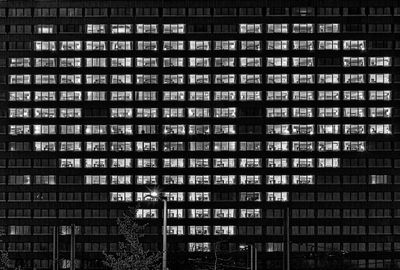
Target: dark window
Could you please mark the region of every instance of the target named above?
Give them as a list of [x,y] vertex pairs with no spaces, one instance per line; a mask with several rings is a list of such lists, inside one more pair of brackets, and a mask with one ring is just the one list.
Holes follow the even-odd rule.
[[122,8],[111,8],[111,16],[120,17],[128,17],[133,15],[133,13],[132,8],[120,7]]
[[136,16],[157,16],[159,15],[158,8],[136,8]]
[[211,12],[211,9],[209,8],[189,8],[188,13],[189,16],[210,16]]
[[236,16],[236,8],[215,8],[214,11],[214,15],[217,16]]

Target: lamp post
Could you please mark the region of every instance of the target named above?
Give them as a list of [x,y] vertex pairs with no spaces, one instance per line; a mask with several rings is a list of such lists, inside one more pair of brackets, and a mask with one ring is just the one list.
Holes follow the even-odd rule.
[[149,195],[153,198],[164,201],[163,202],[163,225],[162,234],[163,238],[162,257],[162,270],[167,270],[167,197],[156,191],[154,191]]

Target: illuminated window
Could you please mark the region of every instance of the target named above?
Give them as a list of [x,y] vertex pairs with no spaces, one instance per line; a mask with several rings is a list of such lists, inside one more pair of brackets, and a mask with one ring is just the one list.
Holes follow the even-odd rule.
[[261,50],[261,41],[258,40],[254,41],[247,40],[243,41],[240,41],[240,49],[243,50],[255,50],[257,51]]
[[331,118],[336,118],[340,117],[340,108],[336,107],[327,107],[323,108],[318,108],[318,117]]
[[366,147],[366,142],[364,141],[344,141],[343,144],[343,151],[350,151],[361,152],[365,151]]
[[343,126],[343,130],[344,134],[365,134],[365,125],[361,124],[346,124],[344,125]]
[[312,91],[292,91],[292,100],[299,100],[297,101],[304,100],[314,100],[314,92]]
[[267,158],[266,161],[266,166],[269,167],[286,168],[288,167],[288,159],[286,158]]
[[101,74],[102,75],[96,74],[86,74],[85,76],[85,80],[86,84],[106,84],[107,82],[107,75]]
[[319,40],[318,43],[318,50],[339,50],[340,48],[340,44],[339,40]]
[[163,77],[163,84],[184,84],[185,82],[185,75],[183,74],[164,74]]
[[299,107],[301,108],[295,107],[297,108],[292,108],[292,117],[307,117],[309,118],[314,117],[314,108],[304,107]]
[[111,80],[110,84],[132,84],[132,76],[134,75],[128,74],[112,74],[111,76],[110,74]]
[[[214,66],[217,67],[235,67],[236,65],[236,59],[232,57],[228,57],[224,58],[216,57],[214,60]],[[235,75],[233,74],[232,74],[233,76]]]
[[224,40],[222,41],[214,41],[214,50],[236,50],[236,40]]
[[318,158],[318,168],[336,168],[340,167],[339,162],[339,158]]
[[267,67],[288,67],[289,63],[288,62],[288,57],[267,57],[266,62]]
[[132,25],[130,24],[111,24],[111,34],[131,34],[132,32]]
[[185,32],[185,24],[164,24],[163,27],[163,33],[166,34],[184,34]]
[[188,177],[188,181],[189,185],[209,185],[211,183],[209,175],[189,175]]
[[113,202],[132,202],[132,192],[110,192],[110,201]]
[[350,91],[344,91],[343,94],[343,99],[346,100],[365,100],[365,93],[364,91],[360,91],[352,90]]
[[320,84],[339,84],[340,82],[340,74],[317,74],[317,82]]
[[136,74],[136,84],[157,84],[158,82],[158,75],[150,74]]
[[158,25],[156,24],[136,24],[136,33],[139,34],[157,34],[158,32]]
[[385,74],[368,74],[368,82],[371,84],[380,83],[387,84],[391,83],[391,74],[387,73],[383,73]]
[[292,144],[292,151],[314,151],[314,142],[308,141],[293,141]]
[[106,25],[104,24],[86,24],[86,33],[89,34],[105,34],[106,32]]
[[57,66],[57,62],[56,58],[34,58],[34,66],[37,67],[55,67]]
[[312,40],[294,40],[293,43],[293,50],[307,50],[311,51],[314,50],[314,41]]
[[[163,50],[166,51],[180,50],[184,50],[184,41],[163,41]],[[196,49],[196,42],[192,41],[194,42],[194,46]],[[199,47],[200,49],[200,44]]]
[[334,151],[340,151],[340,142],[338,141],[318,141],[318,150],[319,152]]
[[369,66],[391,66],[391,57],[369,57]]
[[267,33],[288,33],[288,24],[267,24]]
[[[139,57],[135,59],[136,67],[158,67],[158,58],[145,58]],[[111,66],[115,66],[124,67],[128,66],[129,68],[131,65],[131,61],[129,61],[128,59],[132,59],[130,58],[112,58],[111,61]],[[113,64],[113,59],[114,59],[114,63]],[[124,62],[124,60],[123,59],[126,59]],[[129,62],[125,61],[127,60]]]
[[59,160],[59,167],[62,168],[81,168],[81,159],[77,158],[62,158],[60,159]]
[[288,141],[266,141],[266,151],[287,151],[289,150],[289,146]]
[[210,252],[211,250],[211,243],[207,242],[189,242],[188,245],[188,252]]
[[344,40],[343,43],[343,50],[359,50],[364,51],[366,48],[366,41],[364,40]]
[[189,41],[189,50],[211,50],[211,41],[205,41],[198,40],[194,41]]
[[315,82],[315,75],[313,74],[292,74],[292,82],[295,84],[314,84]]
[[260,175],[240,175],[240,184],[243,185],[260,185],[262,181],[262,176]]
[[314,175],[292,175],[292,184],[298,185],[298,184],[302,185],[303,184],[315,184],[315,182]]
[[312,158],[293,158],[292,161],[292,166],[293,168],[297,167],[302,168],[313,168],[314,166],[314,159]]
[[[144,50],[149,51],[157,51],[158,49],[158,41],[137,41],[136,45],[136,49],[140,51]],[[182,45],[183,47],[183,42]],[[130,46],[129,48],[131,48]]]
[[214,175],[214,184],[217,185],[232,185],[236,184],[236,176],[234,175]]
[[211,82],[211,75],[209,74],[189,74],[189,84],[210,84]]
[[369,93],[369,99],[372,100],[391,100],[391,90],[370,90]]
[[270,101],[277,100],[285,101],[289,100],[289,95],[288,91],[267,91],[266,99]]
[[37,51],[56,51],[56,42],[54,41],[34,41],[34,50]]
[[59,47],[60,51],[81,51],[82,49],[82,41],[61,41],[59,42],[60,46]]
[[269,40],[267,41],[266,42],[266,50],[288,50],[289,48],[289,41],[287,40]]
[[350,67],[357,66],[364,67],[366,65],[365,62],[365,57],[343,57],[343,67]]
[[105,51],[107,50],[106,41],[85,41],[85,50],[88,51]]
[[340,25],[338,24],[332,23],[329,23],[325,24],[318,24],[318,33],[339,33],[340,31]]
[[239,33],[253,33],[251,34],[258,33],[262,33],[262,25],[260,24],[240,24],[239,27]]
[[369,117],[379,117],[390,118],[392,115],[392,108],[386,107],[370,107],[369,110]]
[[56,108],[34,108],[34,117],[37,118],[56,118]]
[[136,218],[158,218],[158,209],[138,209],[136,213]]
[[82,114],[82,109],[80,108],[60,108],[59,111],[59,117],[62,118],[81,118]]
[[81,58],[60,58],[60,67],[71,67],[80,68],[81,66]]
[[266,195],[266,201],[287,201],[288,199],[288,192],[267,192]]
[[318,91],[318,100],[340,100],[340,95],[338,90],[329,91]]
[[[205,58],[191,57],[193,58],[189,58],[188,61],[189,67],[210,67],[211,63],[211,58]],[[164,64],[165,62],[165,57],[164,59]],[[182,58],[181,58],[182,60],[184,59]]]
[[267,80],[267,84],[287,84],[288,82],[288,74],[268,74],[266,75]]
[[261,218],[261,209],[240,209],[240,218]]
[[110,50],[113,51],[120,51],[129,50],[133,50],[133,42],[131,41],[110,41]]
[[302,24],[293,24],[292,27],[292,33],[314,33],[314,25],[312,24],[300,23]]
[[56,25],[44,25],[40,24],[42,25],[36,25],[34,26],[36,35],[37,34],[52,34],[56,33]]
[[9,67],[30,67],[31,65],[31,59],[29,58],[9,58]]
[[215,74],[217,75],[213,75],[214,79],[214,84],[235,84],[236,82],[236,75],[234,74]]
[[[163,58],[163,66],[166,67],[184,67],[185,65],[185,63],[184,58]],[[197,63],[202,63],[206,64],[208,58],[196,58],[195,62],[194,64],[192,60],[189,61],[189,65],[196,64],[196,66],[198,66]],[[204,59],[204,62],[201,62],[201,60],[198,61],[197,59]],[[189,58],[192,59],[194,58]],[[193,67],[192,65],[191,67]],[[209,65],[209,62],[208,63]]]

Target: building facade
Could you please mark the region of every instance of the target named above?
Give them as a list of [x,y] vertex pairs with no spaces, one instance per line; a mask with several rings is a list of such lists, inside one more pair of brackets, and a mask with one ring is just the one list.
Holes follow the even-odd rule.
[[52,269],[52,227],[57,226],[59,233],[60,270],[69,268],[71,224],[76,224],[76,264],[78,269],[102,269],[102,251],[116,251],[118,238],[116,219],[128,207],[141,203],[136,217],[149,225],[143,240],[145,247],[154,250],[161,247],[162,207],[148,196],[155,188],[168,198],[169,267],[174,270],[207,267],[207,257],[217,252],[232,258],[218,263],[243,267],[248,265],[247,244],[257,247],[259,269],[282,269],[286,240],[293,269],[317,269],[328,256],[361,269],[393,269],[400,265],[400,122],[400,2],[387,0],[311,1],[232,1],[182,0],[92,1],[0,0],[0,229],[3,233],[1,247],[8,249],[14,267],[30,269]]

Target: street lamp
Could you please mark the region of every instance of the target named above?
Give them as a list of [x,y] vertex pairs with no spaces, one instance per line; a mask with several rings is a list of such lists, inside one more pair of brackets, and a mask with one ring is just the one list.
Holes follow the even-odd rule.
[[167,197],[163,195],[160,192],[156,191],[152,191],[150,194],[151,197],[163,201],[163,227],[162,234],[163,238],[162,257],[162,270],[167,270]]

